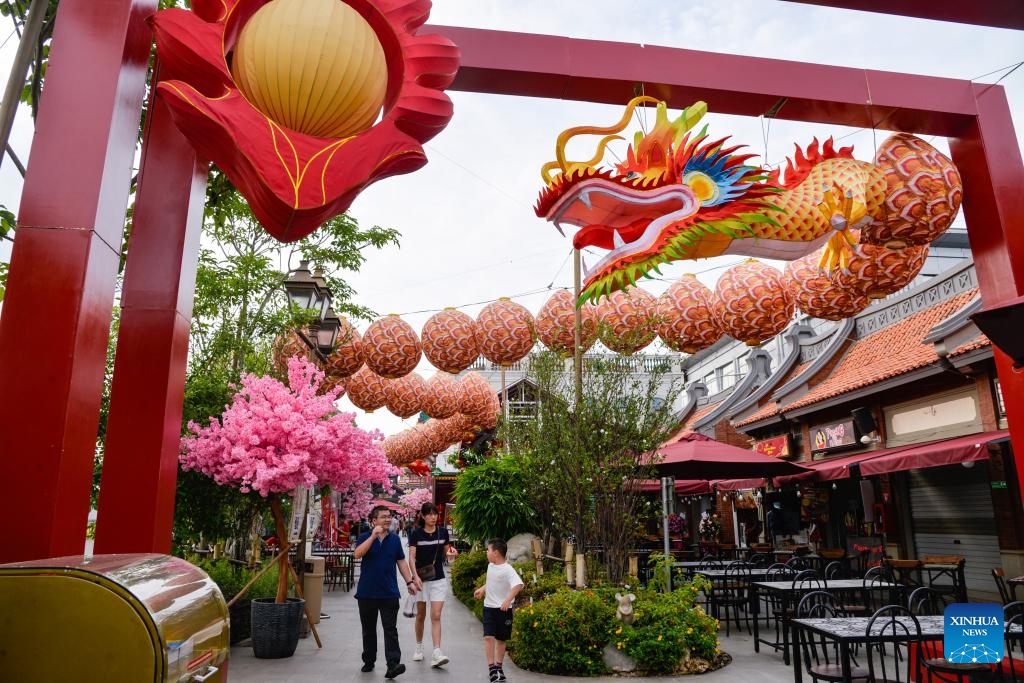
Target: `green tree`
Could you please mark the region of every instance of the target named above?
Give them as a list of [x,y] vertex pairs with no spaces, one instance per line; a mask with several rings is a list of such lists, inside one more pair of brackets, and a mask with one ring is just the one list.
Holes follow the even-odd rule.
[[579,547],[603,545],[609,581],[617,581],[626,573],[627,553],[635,539],[636,520],[645,507],[636,481],[654,477],[653,467],[644,464],[644,455],[665,441],[678,424],[672,408],[683,387],[666,381],[664,369],[638,374],[629,358],[609,355],[606,359],[587,363],[583,377],[582,402],[574,406],[574,376],[564,371],[564,360],[548,351],[535,355],[529,376],[537,385],[540,398],[536,419],[510,422],[502,428],[511,450],[521,455],[524,483],[548,535],[573,535]]
[[532,503],[525,489],[525,479],[520,459],[514,455],[486,458],[481,464],[467,468],[457,479],[453,496],[455,500],[455,528],[459,535],[472,542],[482,542],[495,537],[506,539],[519,533],[537,531],[537,524]]

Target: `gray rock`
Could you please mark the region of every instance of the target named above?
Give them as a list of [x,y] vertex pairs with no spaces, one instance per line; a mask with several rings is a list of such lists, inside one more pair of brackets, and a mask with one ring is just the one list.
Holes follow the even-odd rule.
[[620,673],[630,673],[636,671],[637,667],[635,661],[624,652],[616,648],[613,642],[604,647],[603,652],[603,661],[611,670]]
[[511,537],[507,542],[507,551],[506,558],[509,563],[527,562],[533,560],[532,541],[539,538],[531,533],[522,533]]

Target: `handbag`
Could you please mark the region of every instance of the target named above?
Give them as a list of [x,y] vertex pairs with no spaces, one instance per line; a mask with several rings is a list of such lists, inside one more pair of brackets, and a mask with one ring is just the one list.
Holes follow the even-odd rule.
[[416,609],[417,597],[414,595],[409,595],[406,600],[405,604],[403,608],[403,615],[410,618],[416,616]]
[[[436,576],[436,563],[439,551],[439,546],[435,546],[435,553],[431,562],[426,565],[416,567],[416,572],[421,581],[425,582],[435,580]],[[439,541],[439,530],[438,533],[437,531]]]

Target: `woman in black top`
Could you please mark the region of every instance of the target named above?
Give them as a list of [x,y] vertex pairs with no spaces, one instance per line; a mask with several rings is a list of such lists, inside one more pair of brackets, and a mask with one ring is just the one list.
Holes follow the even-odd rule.
[[[410,562],[415,566],[418,579],[422,589],[419,595],[415,625],[416,645],[413,657],[413,661],[420,661],[424,658],[422,646],[427,605],[429,601],[430,608],[433,649],[431,665],[436,668],[448,663],[449,659],[441,650],[441,614],[448,591],[448,584],[444,574],[444,565],[447,549],[451,542],[447,529],[438,525],[438,510],[434,503],[423,503],[420,512],[419,526],[409,534],[409,552]],[[424,569],[432,566],[433,576],[425,573]]]

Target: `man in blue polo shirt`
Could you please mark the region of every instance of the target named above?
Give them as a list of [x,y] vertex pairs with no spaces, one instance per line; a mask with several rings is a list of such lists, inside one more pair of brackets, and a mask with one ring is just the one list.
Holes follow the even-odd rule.
[[383,627],[386,668],[385,679],[392,679],[405,672],[405,666],[402,662],[397,627],[400,595],[396,577],[396,569],[403,577],[411,594],[416,595],[417,587],[398,535],[390,532],[391,513],[386,506],[375,506],[370,513],[371,530],[358,536],[353,557],[361,559],[361,569],[355,597],[358,601],[363,643],[361,671],[368,672],[374,669],[377,653],[376,625],[378,612]]

